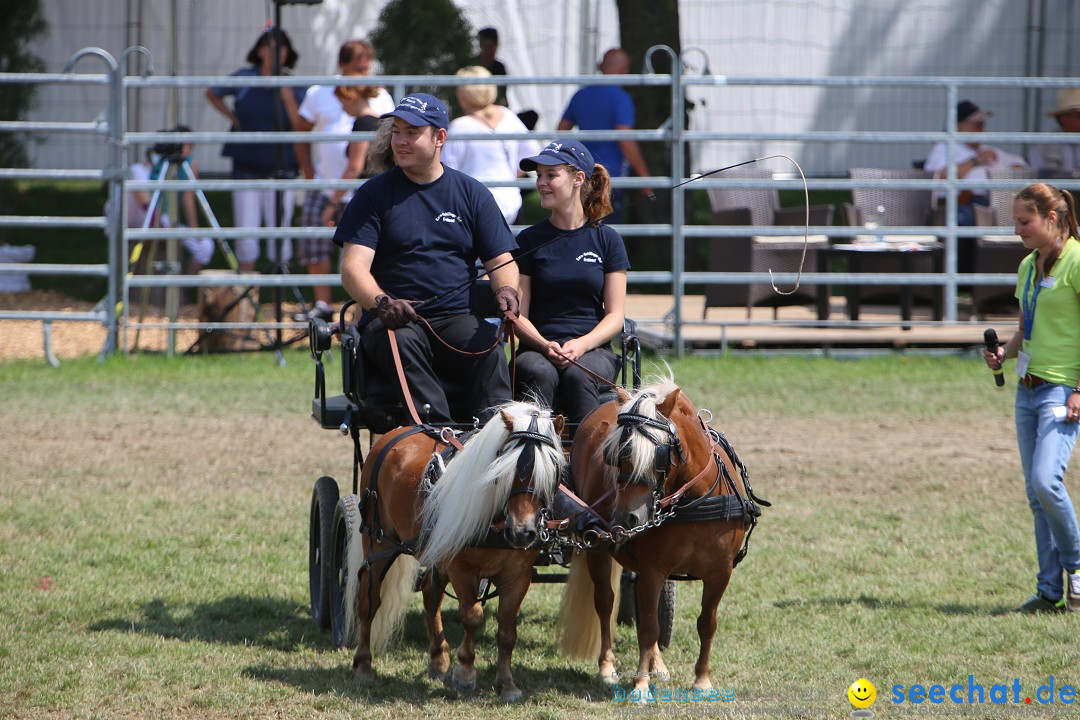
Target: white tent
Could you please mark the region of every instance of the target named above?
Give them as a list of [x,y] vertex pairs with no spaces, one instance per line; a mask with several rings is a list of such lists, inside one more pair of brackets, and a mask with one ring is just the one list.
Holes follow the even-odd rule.
[[[686,56],[696,69],[731,77],[912,76],[1075,76],[1079,49],[1065,41],[1080,25],[1080,10],[1067,0],[959,0],[913,4],[906,0],[680,0],[682,46],[701,48]],[[43,0],[51,32],[39,51],[51,71],[60,71],[75,50],[96,45],[118,57],[130,45],[145,45],[154,55],[156,73],[199,76],[226,75],[241,66],[247,50],[274,12],[273,0]],[[833,129],[940,131],[943,123],[943,92],[914,88],[832,90],[761,84],[755,87],[689,88],[688,95],[699,103],[693,122],[702,129],[782,132]],[[604,49],[618,44],[619,32],[615,0],[457,0],[474,27],[495,26],[500,32],[500,56],[513,75],[573,75],[591,72]],[[325,0],[319,4],[282,7],[282,24],[301,54],[297,75],[332,73],[341,41],[370,33],[386,0]],[[712,143],[697,149],[701,167],[711,167],[750,155],[781,151],[797,154],[812,172],[840,172],[852,165],[905,166],[926,148],[813,143],[755,144]],[[1042,112],[1054,101],[1053,93],[1037,94],[1021,88],[987,89],[971,85],[971,98],[994,111],[993,130],[1052,129]],[[34,119],[87,121],[105,109],[102,88],[44,87]],[[80,136],[53,135],[33,149],[38,167],[104,167],[106,152],[103,144]],[[540,113],[539,131],[553,130],[574,85],[535,85],[511,90],[513,109],[534,108]],[[153,131],[170,123],[166,91],[146,91],[130,106],[130,128]],[[222,119],[206,103],[200,89],[179,92],[178,119],[197,130],[222,130]],[[196,156],[204,172],[227,169],[216,147],[200,147]],[[79,72],[101,72],[101,64],[87,59],[78,65]]]

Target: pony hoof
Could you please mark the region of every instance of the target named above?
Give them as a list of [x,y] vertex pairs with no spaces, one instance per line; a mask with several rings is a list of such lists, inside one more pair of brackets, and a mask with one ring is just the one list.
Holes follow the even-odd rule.
[[519,703],[525,698],[523,694],[520,690],[516,689],[512,691],[504,693],[499,698],[502,703],[508,704]]
[[363,687],[372,687],[375,683],[375,674],[371,671],[362,671],[358,670],[354,672],[354,677],[357,684]]
[[459,692],[468,694],[473,692],[476,690],[477,684],[475,677],[470,680],[464,680],[459,678],[455,672],[451,672],[447,677],[450,686]]

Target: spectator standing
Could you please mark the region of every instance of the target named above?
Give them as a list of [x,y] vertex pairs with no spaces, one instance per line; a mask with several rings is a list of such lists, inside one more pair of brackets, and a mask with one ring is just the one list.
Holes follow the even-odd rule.
[[[355,118],[346,111],[341,101],[340,89],[347,86],[317,85],[309,88],[299,106],[296,130],[346,135],[352,131]],[[346,177],[348,140],[343,138],[337,141],[315,143],[314,153],[311,143],[297,143],[295,148],[298,165],[305,179],[337,179]],[[307,237],[299,240],[297,253],[300,264],[311,274],[329,274],[332,268],[331,257],[333,243],[330,237]],[[338,61],[340,76],[368,76],[375,57],[374,48],[364,40],[349,40],[340,47]],[[332,190],[311,190],[306,195],[300,223],[306,227],[323,227],[323,211],[331,201]],[[314,286],[315,306],[310,314],[327,319],[332,318],[331,293],[329,286]],[[374,113],[392,112],[394,104],[386,90],[379,87],[368,102]],[[346,202],[352,197],[350,192],[341,198]]]
[[[590,85],[578,90],[572,97],[558,125],[558,131],[563,132],[577,127],[582,130],[629,130],[634,128],[635,108],[631,97],[623,88],[612,85]],[[627,176],[631,170],[640,177],[649,177],[649,171],[636,140],[618,140],[614,141],[589,141],[585,143],[597,163],[602,164],[613,178]],[[629,72],[630,63],[628,54],[620,48],[613,48],[606,51],[597,69],[603,74],[623,75]],[[623,193],[617,190],[612,192],[612,201],[616,214],[611,218],[611,222],[620,222],[623,203]],[[652,188],[642,188],[640,192],[644,196],[652,195]]]
[[[278,130],[278,117],[282,118],[282,130],[288,131],[295,127],[298,117],[298,107],[304,96],[304,88],[282,88],[278,103],[274,87],[216,87],[208,90],[206,96],[209,103],[229,120],[233,131],[248,132],[272,132]],[[272,179],[280,171],[282,177],[296,177],[297,164],[292,144],[225,143],[221,154],[232,159],[232,179]],[[234,224],[238,227],[276,227],[279,211],[281,227],[290,227],[294,202],[294,191],[283,191],[279,208],[275,190],[234,190],[233,195]],[[270,46],[275,43],[279,49],[278,65],[283,74],[292,69],[299,57],[286,33],[278,28],[262,33],[246,56],[247,66],[232,73],[234,77],[271,76],[276,68]],[[241,270],[253,271],[259,255],[258,237],[250,236],[236,240],[235,251]],[[267,256],[273,262],[287,263],[292,255],[291,241],[285,239],[280,242],[281,256],[277,253],[278,242],[269,242]],[[223,99],[233,96],[231,108]],[[278,168],[279,156],[282,166]]]
[[[347,113],[354,118],[352,132],[376,132],[380,126],[380,116],[371,108],[370,101],[376,96],[377,88],[364,86],[358,87],[349,86],[337,88],[336,93]],[[388,168],[376,168],[377,163],[369,162],[369,150],[372,144],[369,140],[349,140],[346,150],[346,166],[342,174],[342,179],[363,178],[371,177]],[[335,226],[344,208],[346,195],[351,198],[353,190],[338,190],[332,192],[329,200],[322,212],[322,224],[326,226]]]
[[[498,52],[499,38],[497,29],[493,27],[486,27],[479,30],[477,34],[479,53],[475,61],[475,65],[481,66],[493,76],[504,76],[509,75],[505,66],[496,56]],[[498,85],[496,98],[494,102],[500,105],[508,106],[505,85]]]
[[[447,140],[442,153],[443,164],[481,181],[512,180],[526,175],[518,166],[520,160],[539,151],[537,142],[530,139],[454,140],[455,134],[524,133],[527,129],[517,116],[504,107],[495,103],[496,86],[486,84],[459,85],[456,98],[466,114],[452,121],[449,126]],[[514,223],[522,205],[521,193],[517,187],[489,187],[507,223]],[[491,77],[490,73],[481,66],[470,66],[456,72],[459,77]]]
[[[1031,153],[1031,166],[1039,169],[1039,177],[1066,178],[1080,178],[1080,139],[1072,143],[1038,144],[1033,146]],[[1080,88],[1068,88],[1057,91],[1057,106],[1046,114],[1054,119],[1063,133],[1080,133]]]

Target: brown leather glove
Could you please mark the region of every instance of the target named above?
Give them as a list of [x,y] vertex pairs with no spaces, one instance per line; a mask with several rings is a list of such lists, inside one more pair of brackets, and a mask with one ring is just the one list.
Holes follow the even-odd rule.
[[417,321],[417,316],[410,302],[403,299],[391,299],[387,294],[379,294],[374,300],[374,305],[373,309],[376,315],[388,329],[399,329],[409,323]]
[[519,305],[519,297],[516,289],[510,286],[502,286],[496,290],[494,297],[500,313],[510,312],[515,317],[520,316]]

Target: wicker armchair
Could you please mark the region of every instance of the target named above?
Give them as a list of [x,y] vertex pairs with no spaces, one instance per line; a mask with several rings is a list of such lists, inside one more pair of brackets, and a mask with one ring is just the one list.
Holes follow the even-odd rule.
[[[850,226],[862,226],[873,219],[879,226],[923,226],[932,224],[932,190],[926,189],[852,188],[853,203],[844,203],[845,223]],[[852,168],[847,172],[851,180],[932,179],[932,172],[919,169]],[[859,289],[859,301],[895,302],[899,300],[900,286],[868,285]],[[882,274],[899,272],[899,265],[895,258],[870,256],[861,261],[864,272]],[[916,302],[933,303],[935,292],[941,292],[932,286],[914,286],[911,292]],[[934,272],[933,258],[921,257],[914,260],[912,271],[922,273]]]
[[[875,218],[881,226],[930,225],[932,190],[897,190],[886,188],[852,188],[853,203],[844,205],[845,220],[848,226],[860,226]],[[931,179],[933,174],[927,170],[915,169],[850,168],[848,174],[851,180]]]
[[[711,238],[709,242],[708,269],[712,272],[798,272],[803,257],[804,236],[791,237],[757,236]],[[715,225],[736,226],[803,226],[805,219],[805,209],[801,207],[780,209],[778,191],[768,188],[712,188],[708,192]],[[792,295],[778,295],[767,282],[744,285],[724,284],[706,285],[703,317],[709,307],[746,306],[748,318],[754,306],[769,306],[774,308],[774,318],[779,305],[810,305],[816,303],[816,287],[805,285]],[[812,273],[816,268],[816,248],[828,244],[826,235],[810,236],[802,271]],[[832,224],[834,209],[832,205],[810,207],[810,226],[827,226]],[[724,175],[756,179],[772,179],[769,171],[739,168]]]

